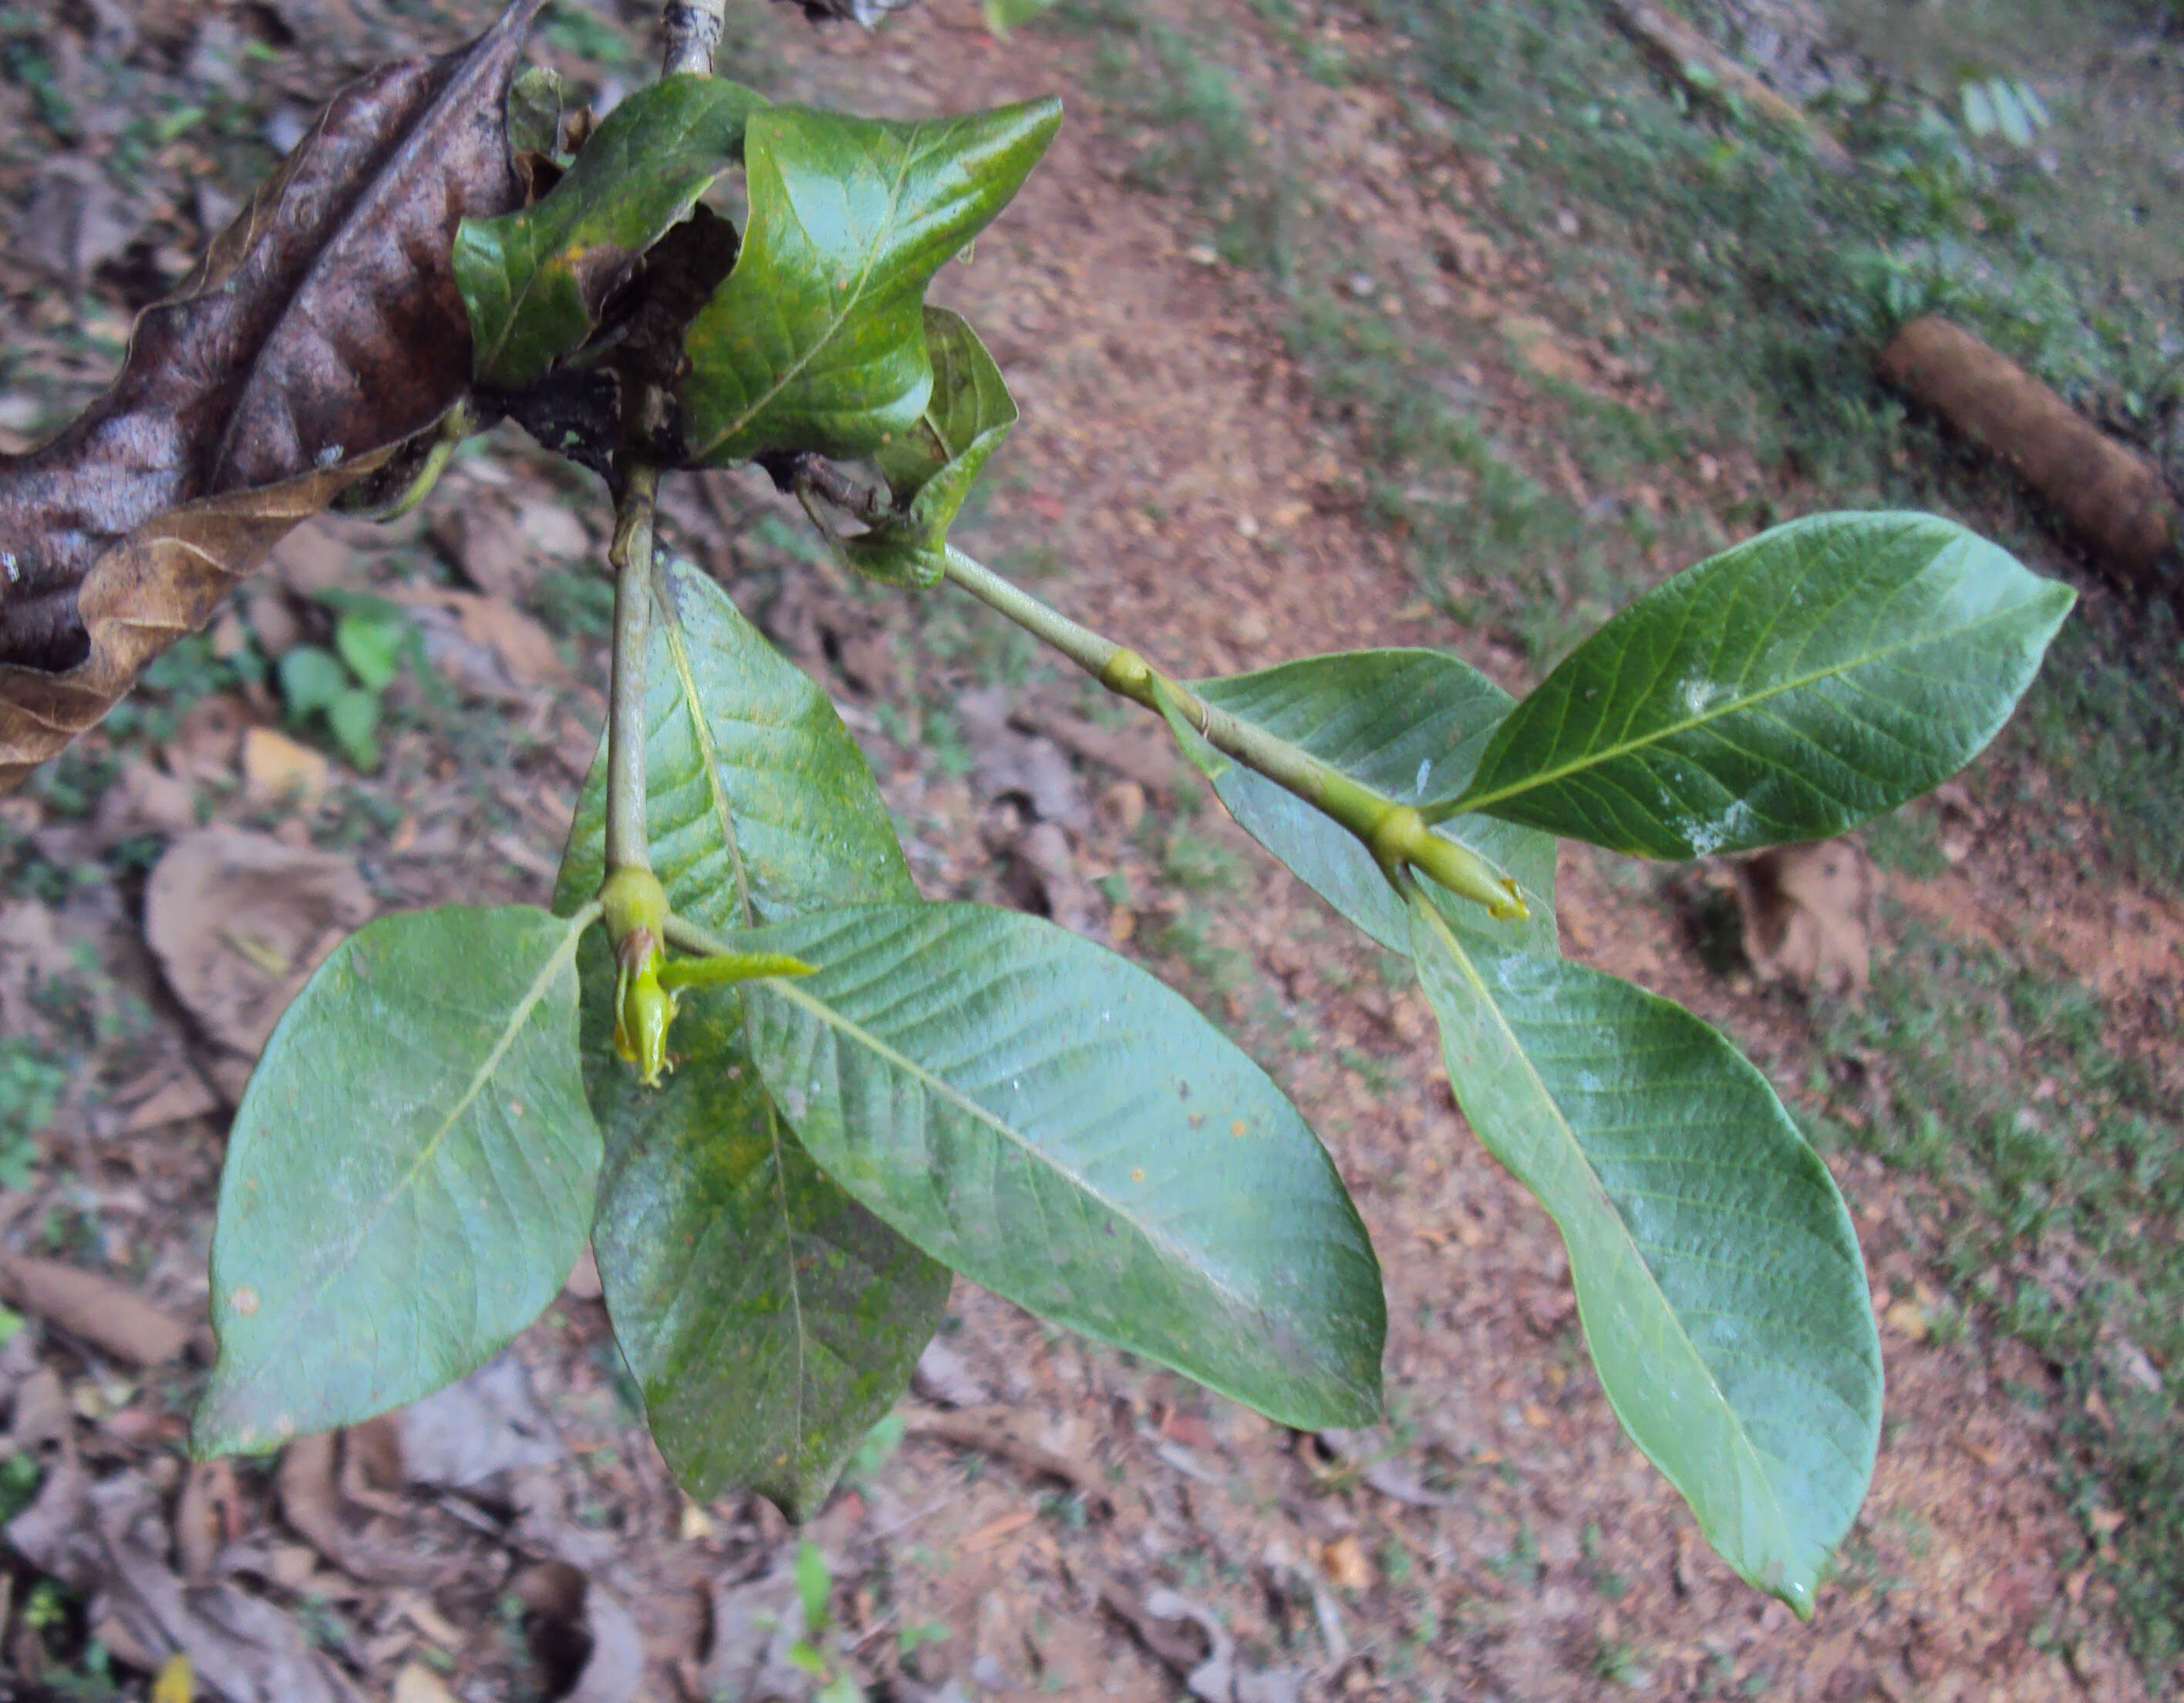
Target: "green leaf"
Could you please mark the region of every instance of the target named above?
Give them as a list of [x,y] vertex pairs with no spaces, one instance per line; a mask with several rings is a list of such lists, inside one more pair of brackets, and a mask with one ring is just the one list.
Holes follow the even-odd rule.
[[809,1538],[800,1539],[794,1564],[794,1576],[808,1638],[815,1642],[823,1635],[828,1619],[833,1579],[822,1551]]
[[924,310],[925,336],[934,373],[932,396],[917,426],[886,443],[875,456],[894,500],[894,511],[875,520],[867,531],[841,541],[842,554],[853,567],[883,583],[926,587],[943,578],[947,533],[988,459],[1018,420],[1017,410],[996,364],[967,321],[947,310],[928,306]]
[[922,319],[922,293],[932,275],[1001,210],[1043,152],[1060,122],[1060,103],[1050,98],[961,117],[913,123],[855,119],[795,107],[772,107],[752,115],[745,141],[750,217],[736,268],[699,314],[685,340],[693,366],[684,393],[691,459],[704,463],[736,462],[778,449],[809,450],[844,461],[871,455],[919,424],[933,386]]
[[276,665],[282,695],[291,715],[300,719],[315,711],[326,711],[343,694],[352,690],[349,673],[332,653],[316,646],[298,645],[283,653]]
[[376,735],[382,709],[378,697],[363,688],[344,688],[325,708],[328,726],[353,768],[367,773],[377,771],[382,752]]
[[1994,131],[1997,126],[1998,120],[1986,86],[1984,82],[1969,82],[1961,88],[1960,95],[1966,128],[1975,139],[1982,139]]
[[[772,647],[702,569],[670,555],[661,567],[648,669],[648,830],[654,866],[676,908],[720,932],[804,913],[822,905],[889,903],[916,892],[870,769],[822,689]],[[606,757],[601,745],[580,799],[557,888],[556,908],[570,910],[594,896],[603,879]]]
[[1988,92],[1996,124],[2008,142],[2019,149],[2031,147],[2035,137],[2030,117],[2019,99],[2014,85],[2008,80],[1997,77],[1990,81]]
[[[671,1035],[678,1066],[658,1092],[643,1090],[611,1048],[614,964],[597,940],[582,955],[587,1087],[607,1141],[593,1245],[618,1342],[643,1390],[655,1438],[681,1483],[702,1499],[732,1487],[755,1487],[796,1519],[816,1511],[852,1450],[900,1394],[945,1306],[950,1276],[821,1173],[774,1109],[744,1042],[742,1004],[735,990],[688,991]],[[916,892],[864,759],[817,685],[772,649],[708,577],[671,556],[662,573],[666,618],[655,623],[649,675],[648,804],[652,860],[678,913],[720,933],[829,904],[910,902]],[[555,902],[571,911],[600,885],[605,784],[604,750],[581,798]]]
[[774,1098],[827,1174],[935,1259],[1036,1313],[1159,1361],[1285,1423],[1309,1429],[1376,1418],[1384,1316],[1379,1270],[1368,1237],[1329,1157],[1279,1089],[1183,999],[1130,963],[1039,919],[975,906],[936,904],[834,910],[751,937],[822,967],[813,976],[752,986],[744,994],[751,1047]]
[[[1498,685],[1456,657],[1426,650],[1384,650],[1308,657],[1251,674],[1195,682],[1192,688],[1212,705],[1302,748],[1344,774],[1401,803],[1424,807],[1452,798],[1466,786],[1483,746],[1513,701]],[[1238,822],[1346,919],[1390,950],[1408,952],[1411,930],[1406,906],[1358,838],[1273,782],[1224,758],[1212,779],[1215,791]],[[1461,932],[1549,954],[1559,950],[1552,904],[1557,852],[1551,836],[1489,818],[1463,814],[1438,824],[1436,831],[1470,848],[1518,881],[1531,908],[1529,921],[1504,923],[1490,919],[1479,906],[1433,890],[1436,902]]]
[[335,630],[336,649],[358,681],[372,694],[381,692],[392,682],[399,669],[410,631],[408,621],[389,604],[377,608],[354,608],[338,616]]
[[601,1140],[583,1096],[577,1061],[577,924],[532,907],[445,907],[381,918],[336,948],[283,1016],[253,1075],[230,1134],[211,1257],[212,1311],[219,1354],[195,1419],[192,1446],[201,1455],[271,1449],[292,1435],[354,1423],[428,1394],[484,1362],[521,1332],[558,1293],[589,1231]]
[[534,206],[495,219],[463,221],[457,233],[453,265],[470,316],[474,342],[474,371],[481,382],[510,390],[532,383],[590,337],[607,295],[628,277],[646,252],[689,212],[699,196],[737,160],[748,119],[765,104],[756,93],[727,80],[677,73],[630,95],[599,126],[566,176]]
[[1626,1431],[1685,1497],[1709,1542],[1743,1577],[1809,1616],[1822,1568],[1863,1501],[1877,1449],[1882,1375],[1868,1289],[1851,1221],[1825,1167],[1806,1144],[1765,1080],[1719,1034],[1680,1008],[1602,973],[1545,955],[1479,951],[1415,907],[1414,955],[1441,1031],[1452,1090],[1472,1128],[1553,1216],[1568,1248],[1581,1321],[1604,1390]]
[[1669,580],[1619,613],[1572,653],[1494,732],[1460,806],[1625,852],[1679,859],[1830,836],[1897,807],[1961,769],[2001,729],[2075,599],[2069,588],[2034,577],[2001,549],[1939,517],[1908,514],[1819,516],[1776,528]]

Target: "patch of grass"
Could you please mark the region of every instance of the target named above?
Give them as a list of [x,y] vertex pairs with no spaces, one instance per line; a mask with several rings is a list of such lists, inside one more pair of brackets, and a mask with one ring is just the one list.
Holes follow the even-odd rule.
[[2172,892],[2184,891],[2184,837],[2176,831],[2184,817],[2184,643],[2175,611],[2160,601],[2126,607],[2085,601],[2059,636],[2037,681],[2025,696],[2014,738],[2064,791],[2092,802],[2103,817],[2107,849],[2126,874]]
[[1162,874],[1170,884],[1186,891],[1233,889],[1242,885],[1251,867],[1236,852],[1212,838],[1180,825],[1170,833],[1162,852]]
[[2184,1654],[2184,1391],[2177,1388],[2184,1348],[2184,1121],[2147,1061],[2117,1053],[2104,1037],[2104,1008],[2092,991],[2053,968],[2028,969],[1996,953],[1908,924],[1862,1007],[1839,1011],[1824,1039],[1834,1078],[1828,1136],[1877,1153],[1909,1182],[1917,1219],[1928,1228],[1924,1253],[1986,1317],[2062,1369],[2064,1483],[2103,1569],[2114,1583],[2133,1652],[2150,1674],[2174,1674]]
[[1216,224],[1214,248],[1224,260],[1281,276],[1287,271],[1292,214],[1290,186],[1284,174],[1261,170],[1262,132],[1245,95],[1228,70],[1200,50],[1193,36],[1122,0],[1065,0],[1054,15],[1061,25],[1097,35],[1100,42],[1094,67],[1093,87],[1121,121],[1135,155],[1123,181],[1134,189],[1186,193]]
[[[1967,323],[2184,476],[2184,329],[2145,252],[2145,228],[2177,193],[2167,168],[2177,95],[2124,0],[2064,15],[2026,0],[1996,0],[1920,25],[1948,51],[1911,42],[1899,75],[1828,92],[1814,110],[1853,151],[1856,171],[1828,171],[1797,141],[1756,120],[1702,109],[1652,70],[1591,0],[1359,0],[1359,9],[1403,44],[1378,62],[1354,32],[1340,75],[1394,87],[1430,153],[1453,148],[1487,187],[1459,213],[1545,270],[1524,304],[1635,360],[1666,401],[1646,413],[1540,377],[1553,444],[1602,496],[1581,509],[1543,475],[1537,446],[1503,444],[1483,427],[1462,362],[1345,291],[1355,260],[1327,248],[1323,222],[1296,226],[1270,198],[1294,176],[1207,36],[1142,19],[1118,0],[1072,0],[1058,15],[1100,37],[1100,89],[1138,156],[1131,182],[1187,197],[1231,225],[1256,199],[1269,243],[1219,244],[1230,259],[1271,271],[1290,291],[1285,335],[1326,407],[1356,431],[1371,516],[1403,539],[1421,582],[1457,621],[1503,630],[1537,669],[1658,576],[1789,515],[1772,494],[1665,512],[1628,500],[1633,481],[1713,445],[1741,445],[1807,508],[1907,506],[1978,511],[1981,526],[2020,550],[2035,517],[1995,472],[1944,443],[1873,378],[1872,354],[1903,318],[1938,309]],[[2159,616],[2152,632],[2070,628],[2028,706],[2039,758],[2107,818],[2128,869],[2184,889],[2184,841],[2165,829],[2184,812],[2176,627]],[[1968,67],[2037,82],[2058,117],[2035,151],[1970,136],[1957,96]],[[1270,38],[1305,67],[1323,36],[1301,24],[1290,0],[1252,0]],[[2093,187],[2113,146],[2126,150],[2131,173]],[[1733,30],[1701,3],[1696,14],[1733,43]],[[2086,74],[2100,53],[2119,57],[2113,75]]]

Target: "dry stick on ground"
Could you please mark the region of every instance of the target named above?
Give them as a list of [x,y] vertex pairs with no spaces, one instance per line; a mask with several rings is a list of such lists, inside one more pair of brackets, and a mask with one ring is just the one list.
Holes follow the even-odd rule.
[[2064,399],[1970,332],[1936,315],[1924,315],[1903,325],[1878,356],[1878,370],[1886,382],[1940,416],[1957,432],[2009,463],[2025,482],[2058,512],[2103,564],[2141,591],[2174,589],[2164,564],[2184,538],[2184,525],[2156,467],[2083,419]]
[[1610,17],[1669,73],[1696,93],[1717,98],[1725,92],[1753,111],[1804,134],[1819,159],[1832,170],[1847,171],[1853,163],[1846,147],[1793,103],[1763,82],[1688,23],[1669,14],[1648,0],[1607,0]]
[[192,1328],[114,1280],[59,1262],[23,1254],[0,1254],[0,1299],[86,1342],[101,1352],[139,1369],[151,1368],[177,1358],[191,1341]]
[[1089,1502],[1112,1512],[1117,1509],[1113,1497],[1096,1469],[1030,1442],[1014,1428],[1008,1409],[995,1406],[945,1413],[915,1413],[909,1416],[906,1428],[910,1435],[929,1437],[1007,1460],[1032,1472],[1067,1482]]

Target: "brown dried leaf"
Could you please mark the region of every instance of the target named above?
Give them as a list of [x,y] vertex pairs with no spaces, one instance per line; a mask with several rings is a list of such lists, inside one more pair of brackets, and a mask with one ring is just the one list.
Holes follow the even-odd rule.
[[337,1465],[351,1448],[351,1432],[319,1434],[295,1440],[284,1449],[276,1480],[282,1520],[332,1564],[360,1580],[398,1582],[430,1577],[432,1563],[403,1555],[351,1530],[342,1509],[347,1499],[338,1482]]
[[1017,1429],[1017,1416],[1004,1404],[944,1413],[908,1413],[907,1430],[912,1434],[932,1437],[961,1448],[972,1449],[1012,1462],[1031,1472],[1058,1479],[1078,1491],[1090,1505],[1112,1510],[1116,1504],[1103,1475],[1093,1463],[1065,1456],[1032,1440]]
[[186,1581],[192,1584],[202,1584],[212,1579],[220,1552],[237,1536],[242,1516],[241,1496],[231,1460],[192,1462],[176,1505],[174,1518],[176,1549]]
[[110,389],[49,444],[22,457],[0,457],[0,790],[103,716],[152,657],[205,622],[239,577],[254,569],[281,535],[431,426],[465,394],[471,367],[468,320],[448,260],[460,221],[510,210],[523,196],[503,137],[503,100],[538,0],[514,0],[498,24],[468,47],[440,58],[404,60],[369,73],[341,92],[173,298],[141,315],[122,373]]
[[644,1636],[629,1611],[594,1580],[566,1561],[550,1561],[536,1564],[516,1576],[510,1589],[526,1608],[531,1642],[552,1679],[562,1679],[567,1688],[556,1693],[565,1703],[632,1703],[645,1679]]
[[354,862],[338,855],[294,849],[269,836],[216,827],[176,840],[155,866],[146,891],[146,934],[171,988],[212,1039],[254,1058],[316,963],[373,913],[371,898]]
[[359,1693],[326,1656],[314,1648],[291,1617],[229,1583],[188,1586],[161,1562],[167,1540],[156,1499],[141,1479],[125,1475],[96,1486],[90,1494],[99,1566],[91,1618],[110,1643],[156,1663],[178,1652],[187,1656],[205,1695],[234,1703],[360,1703]]
[[426,656],[454,684],[474,696],[521,702],[539,687],[560,684],[567,672],[549,633],[506,599],[437,588],[414,587],[395,593],[420,628]]
[[410,1482],[476,1494],[527,1470],[554,1466],[565,1453],[558,1436],[539,1406],[522,1363],[504,1354],[462,1380],[401,1410],[396,1417],[402,1468]]

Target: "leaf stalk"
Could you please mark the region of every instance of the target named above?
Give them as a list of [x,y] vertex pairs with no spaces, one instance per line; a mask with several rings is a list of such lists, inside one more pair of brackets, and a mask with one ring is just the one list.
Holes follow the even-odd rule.
[[945,551],[945,575],[951,582],[1074,662],[1107,690],[1180,723],[1220,752],[1273,781],[1352,833],[1368,846],[1393,881],[1407,867],[1415,867],[1449,891],[1485,906],[1496,919],[1520,919],[1528,913],[1517,885],[1466,848],[1431,831],[1419,812],[1339,772],[1292,743],[1235,717],[1150,666],[1139,653],[1070,619],[950,544]]

